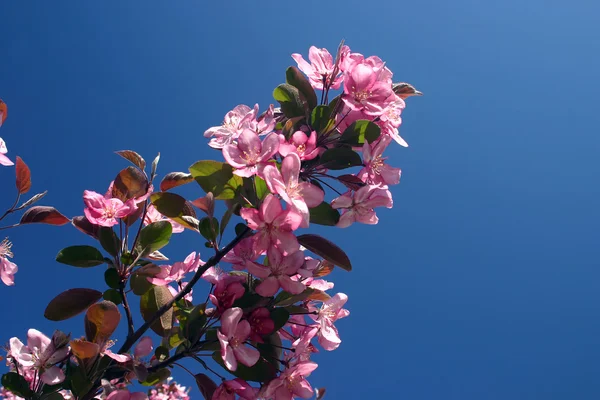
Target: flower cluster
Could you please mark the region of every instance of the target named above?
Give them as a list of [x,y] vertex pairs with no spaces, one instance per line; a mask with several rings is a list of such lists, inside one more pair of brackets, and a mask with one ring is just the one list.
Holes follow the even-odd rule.
[[[298,66],[287,68],[286,81],[272,92],[280,107],[270,106],[260,115],[258,106],[239,105],[225,115],[223,124],[205,131],[210,147],[217,150],[224,161],[201,160],[184,172],[168,172],[155,190],[154,183],[159,157],[153,161],[149,175],[143,157],[130,150],[116,152],[133,164],[119,172],[105,194],[87,190],[83,194],[83,215],[73,218],[71,224],[98,242],[102,250],[90,245],[70,246],[60,251],[56,260],[63,264],[85,268],[106,264],[104,293],[93,289],[70,289],[58,295],[47,306],[45,317],[58,322],[84,312],[84,336],[73,340],[58,332],[51,340],[36,330],[29,330],[27,345],[13,337],[8,356],[13,369],[3,395],[40,398],[51,389],[63,398],[96,398],[112,400],[189,399],[189,390],[170,380],[171,369],[181,368],[192,374],[205,398],[216,400],[284,400],[322,396],[323,390],[313,388],[307,379],[317,368],[313,353],[336,350],[342,342],[336,321],[348,316],[346,293],[330,293],[335,283],[325,279],[337,267],[349,271],[353,266],[343,249],[320,235],[298,233],[314,224],[346,228],[355,223],[378,224],[377,209],[394,205],[389,187],[399,183],[401,170],[389,165],[383,154],[392,142],[407,146],[398,133],[406,97],[421,94],[407,83],[392,83],[393,74],[380,58],[351,52],[349,47],[341,44],[334,58],[326,49],[309,48],[309,63],[299,54],[292,55]],[[177,233],[187,231],[200,235],[211,256],[203,261],[197,247],[184,260],[171,262],[161,251]],[[111,338],[122,319],[119,305],[125,313],[128,335],[117,352],[109,349],[116,342]],[[194,181],[206,194],[191,201],[171,190]],[[16,267],[4,267],[10,248],[8,242],[0,246],[1,278],[9,280]],[[221,380],[219,384],[203,373],[192,373],[177,361],[188,358]],[[144,324],[135,329],[131,300],[136,295]],[[135,380],[151,387],[147,393],[129,391],[128,385]],[[227,228],[236,217],[235,237],[224,246]],[[215,217],[216,203],[223,200],[226,210],[221,218]],[[204,297],[197,294],[199,280],[211,286]],[[155,349],[152,338],[144,334],[150,329],[160,338]],[[214,362],[222,368],[215,372]]]

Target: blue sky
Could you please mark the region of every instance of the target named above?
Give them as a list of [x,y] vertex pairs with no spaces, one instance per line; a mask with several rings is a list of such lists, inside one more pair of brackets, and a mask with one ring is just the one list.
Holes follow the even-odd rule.
[[[600,114],[597,109],[600,62],[598,18],[600,6],[592,1],[400,1],[365,2],[349,0],[324,2],[140,2],[4,3],[0,15],[2,61],[0,65],[0,97],[9,105],[9,118],[0,131],[12,156],[20,155],[33,170],[33,191],[50,190],[43,204],[54,205],[69,216],[81,215],[83,189],[102,191],[125,164],[112,151],[135,148],[149,161],[161,151],[160,173],[183,171],[196,160],[220,157],[206,146],[203,130],[220,123],[224,114],[238,104],[269,106],[272,89],[284,80],[285,67],[292,65],[291,52],[307,54],[310,44],[334,50],[342,37],[354,51],[383,58],[397,81],[411,82],[426,94],[408,101],[400,131],[410,148],[391,147],[390,163],[403,169],[401,184],[393,188],[395,208],[380,212],[380,225],[345,229],[315,229],[344,247],[354,262],[353,273],[335,272],[336,290],[348,294],[351,317],[338,323],[343,343],[337,351],[316,356],[320,366],[311,379],[315,387],[327,386],[330,399],[597,399],[600,394],[600,302],[600,263],[598,259]],[[52,296],[71,287],[104,288],[101,270],[80,270],[55,263],[54,256],[63,246],[91,243],[75,229],[41,226],[9,231],[18,265],[17,286],[0,288],[1,343],[33,326],[49,334],[57,327],[82,335],[81,317],[62,325],[43,320],[43,310]],[[203,246],[189,234],[164,251],[175,259]],[[13,202],[13,169],[0,169],[3,190],[2,209]],[[176,377],[188,385],[192,383],[182,370]],[[202,398],[195,387],[192,398]]]

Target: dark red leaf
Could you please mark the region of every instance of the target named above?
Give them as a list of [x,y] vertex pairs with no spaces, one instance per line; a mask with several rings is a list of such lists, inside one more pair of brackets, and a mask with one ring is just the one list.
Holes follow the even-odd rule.
[[23,194],[29,191],[31,187],[31,174],[29,168],[18,155],[16,158],[16,187],[19,193],[19,194]]
[[343,250],[333,243],[326,239],[320,236],[312,234],[298,235],[298,240],[300,244],[312,252],[322,257],[326,260],[348,271],[352,269],[351,263],[348,257]]
[[130,150],[123,150],[121,151],[117,151],[116,153],[133,164],[138,167],[143,171],[146,165],[145,161],[139,154],[134,151]]
[[166,175],[163,179],[160,184],[160,191],[166,191],[176,187],[181,186],[194,181],[194,177],[191,174],[182,172],[171,172]]
[[205,399],[208,400],[212,400],[213,394],[216,390],[218,386],[215,382],[206,375],[201,373],[195,375],[196,382]]
[[35,206],[26,211],[21,217],[20,224],[41,223],[58,226],[66,224],[70,221],[66,216],[62,215],[59,211],[52,207],[46,206]]
[[119,199],[124,202],[130,199],[141,197],[147,193],[148,189],[148,182],[146,176],[137,168],[131,166],[122,170],[117,176],[114,181],[112,192],[112,196]]
[[76,216],[71,220],[72,225],[82,232],[96,239],[98,239],[99,226],[91,223],[85,216]]
[[96,290],[83,288],[73,288],[75,289],[70,289],[60,294],[50,301],[45,311],[44,316],[51,321],[60,321],[68,319],[84,311],[99,300],[102,296],[102,293]]
[[7,106],[0,98],[0,126],[3,124],[7,117]]
[[348,189],[356,191],[357,190],[366,185],[365,184],[365,183],[356,176],[354,175],[349,174],[345,174],[338,177],[336,178],[340,181],[339,182],[346,186]]

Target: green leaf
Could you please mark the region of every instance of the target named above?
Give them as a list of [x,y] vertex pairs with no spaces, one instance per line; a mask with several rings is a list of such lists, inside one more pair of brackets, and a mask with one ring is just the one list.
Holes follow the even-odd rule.
[[33,396],[33,392],[29,387],[28,383],[24,377],[15,372],[8,372],[2,376],[1,381],[3,387],[8,390],[14,394],[24,398],[28,398]]
[[297,88],[306,100],[310,111],[311,110],[314,109],[317,105],[318,100],[315,92],[308,80],[302,72],[295,66],[290,66],[286,71],[286,82],[291,85]]
[[318,133],[325,133],[326,129],[330,124],[332,120],[330,118],[331,111],[329,107],[325,105],[319,105],[312,110],[311,117],[311,125],[312,129]]
[[201,304],[194,307],[191,311],[187,318],[185,324],[180,324],[180,329],[184,337],[188,339],[190,343],[195,344],[200,338],[200,334],[202,333],[202,329],[206,323],[207,317],[205,311],[206,304]]
[[105,281],[109,288],[117,289],[121,288],[120,287],[121,278],[118,272],[115,268],[109,268],[105,271],[104,275]]
[[[64,400],[64,397],[58,392],[54,392],[52,393],[51,393],[42,397],[41,400]],[[47,386],[46,384],[45,386]]]
[[107,289],[103,294],[104,301],[105,300],[107,300],[112,302],[117,305],[119,305],[122,301],[122,297],[119,291],[115,289]]
[[172,234],[172,224],[168,221],[157,221],[148,225],[141,230],[139,244],[140,252],[142,257],[162,248],[168,244]]
[[302,293],[294,295],[290,293],[283,291],[278,294],[274,300],[274,304],[280,306],[287,308],[295,303],[304,301],[309,300],[324,301],[330,298],[328,294],[322,291],[315,289],[310,288],[306,288]]
[[194,178],[206,193],[212,192],[215,199],[220,200],[233,199],[236,195],[236,191],[242,184],[242,178],[233,174],[233,168],[228,164],[210,160],[203,160],[197,162],[188,168]]
[[160,362],[165,360],[168,359],[170,354],[169,349],[164,346],[158,346],[155,350],[155,355],[156,359]]
[[96,290],[84,288],[73,288],[65,291],[55,297],[48,305],[44,313],[45,318],[52,321],[60,321],[68,319],[82,312],[95,303],[102,297],[102,293]]
[[[247,367],[239,362],[236,371],[229,371],[233,375],[249,382],[265,382],[275,378],[277,374],[277,367],[261,357],[255,365],[251,367]],[[212,356],[213,360],[223,367],[227,371],[228,371],[224,364],[221,356],[220,351],[215,351]]]
[[170,377],[171,373],[169,369],[167,368],[163,368],[148,374],[147,378],[143,381],[138,382],[144,386],[153,386],[159,383],[164,381],[168,378]]
[[118,254],[120,241],[113,229],[109,227],[100,227],[98,231],[98,239],[103,249],[115,258]]
[[130,286],[134,294],[140,296],[146,293],[153,285],[148,281],[147,276],[142,275],[135,272],[130,276]]
[[308,105],[306,100],[297,88],[289,84],[281,84],[274,89],[273,94],[274,99],[280,103],[281,109],[284,115],[289,118],[306,116]]
[[331,170],[340,170],[356,166],[362,166],[363,164],[360,155],[351,149],[349,148],[341,148],[332,148],[325,151],[321,156],[319,161],[322,166]]
[[309,209],[310,219],[310,223],[329,226],[335,226],[339,222],[340,216],[339,212],[335,209],[327,202],[323,202],[316,207],[314,207]]
[[332,242],[320,236],[312,234],[305,234],[297,237],[299,243],[310,251],[322,257],[326,260],[348,271],[352,270],[352,266],[350,260],[344,251]]
[[200,221],[199,227],[201,235],[209,241],[213,241],[217,238],[219,230],[219,221],[215,218],[203,217]]
[[[140,307],[141,313],[145,321],[150,320],[155,313],[163,306],[168,303],[173,299],[173,296],[166,286],[152,286],[150,290],[143,294],[140,299]],[[173,313],[173,307],[152,324],[151,328],[154,332],[163,337],[169,334],[172,327]]]
[[360,145],[364,144],[365,140],[370,143],[371,143],[378,139],[381,133],[380,127],[376,124],[368,120],[357,120],[344,130],[340,139],[341,142],[353,145]]
[[56,261],[68,265],[84,268],[96,266],[100,265],[104,263],[104,258],[100,251],[91,246],[85,245],[69,246],[61,250],[56,257]]
[[282,351],[282,342],[279,333],[274,333],[264,338],[264,343],[257,343],[257,347],[260,352],[261,356],[268,360],[281,359]]
[[270,316],[273,321],[275,325],[273,332],[276,332],[284,326],[287,322],[289,320],[290,314],[285,308],[275,308],[270,312]]

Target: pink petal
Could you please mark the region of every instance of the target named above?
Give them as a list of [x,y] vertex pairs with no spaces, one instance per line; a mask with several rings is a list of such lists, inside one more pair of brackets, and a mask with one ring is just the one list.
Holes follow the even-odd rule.
[[342,214],[339,221],[336,226],[340,228],[346,228],[353,224],[356,220],[356,217],[354,211],[350,210],[343,213]]
[[231,371],[235,371],[237,368],[237,362],[236,357],[234,353],[234,350],[230,347],[232,346],[226,346],[224,354],[222,350],[221,354],[222,358],[226,367]]
[[285,183],[286,187],[295,186],[298,184],[298,179],[300,171],[300,160],[299,156],[295,153],[289,153],[283,160],[281,166],[281,174],[283,178],[283,182]]
[[240,216],[247,221],[249,227],[254,230],[260,228],[264,223],[262,218],[258,210],[249,208],[242,208],[240,211]]
[[152,351],[153,349],[152,340],[149,336],[145,336],[144,338],[143,336],[135,347],[134,351],[134,355],[136,358],[140,358],[148,356]]
[[45,349],[51,344],[51,339],[39,331],[35,329],[29,329],[27,335],[27,347],[33,350],[37,349],[41,352],[45,351]]
[[265,223],[270,224],[283,212],[283,209],[280,202],[276,197],[271,194],[267,195],[262,204],[260,209],[264,219]]
[[234,336],[238,341],[242,342],[246,340],[250,335],[251,329],[249,322],[246,320],[242,320],[238,325],[235,333]]
[[136,393],[131,393],[130,398],[130,400],[148,400],[148,397],[146,393],[140,392],[134,392]]
[[108,349],[105,349],[103,353],[107,356],[118,362],[123,363],[124,363],[132,359],[132,357],[128,354],[117,354]]
[[0,165],[9,166],[10,166],[14,165],[14,161],[13,163],[8,157],[3,154],[0,153]]
[[317,206],[321,204],[324,200],[324,192],[316,186],[311,184],[307,182],[299,183],[300,190],[303,197],[308,207],[312,208]]
[[225,311],[221,317],[221,332],[229,338],[233,337],[234,334],[237,328],[237,326],[243,314],[242,308],[234,307],[236,308],[231,308]]
[[269,268],[261,264],[254,262],[248,262],[247,265],[248,272],[257,277],[263,279],[269,276],[271,272]]
[[292,389],[294,394],[295,395],[301,398],[305,398],[306,399],[312,397],[314,393],[314,391],[310,385],[307,380],[306,382],[304,379],[294,385]]
[[258,294],[264,297],[268,297],[272,296],[276,294],[280,287],[280,283],[276,277],[271,276],[260,283],[255,289]]
[[254,366],[260,357],[260,353],[257,349],[247,346],[242,345],[234,347],[233,351],[237,360],[241,363],[249,367]]
[[[256,133],[248,129],[244,129],[244,131],[240,135],[237,140],[238,144],[238,148],[240,152],[248,154],[253,154],[258,155],[261,151],[261,141]],[[277,141],[278,144],[278,138]]]
[[247,165],[247,161],[242,158],[242,153],[236,145],[228,144],[223,147],[222,152],[224,158],[228,164],[235,168],[242,168]]
[[265,162],[269,160],[277,152],[279,148],[280,142],[279,136],[275,133],[271,133],[267,135],[262,144],[262,150],[260,154],[260,161]]
[[45,371],[41,376],[41,380],[46,384],[51,385],[55,385],[60,383],[65,380],[65,375],[62,369],[56,366],[53,366],[45,370]]
[[278,278],[280,284],[283,290],[292,294],[299,294],[303,292],[306,288],[302,282],[292,280],[289,276],[285,275],[280,275]]

